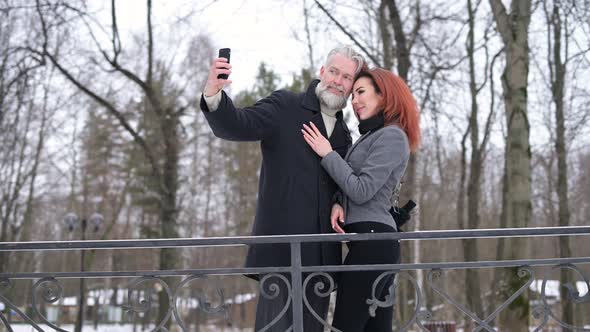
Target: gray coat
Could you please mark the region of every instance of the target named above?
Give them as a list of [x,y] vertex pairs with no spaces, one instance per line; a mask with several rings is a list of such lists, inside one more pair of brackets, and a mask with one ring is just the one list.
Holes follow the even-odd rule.
[[341,189],[344,195],[342,203],[345,211],[345,224],[366,221],[381,222],[396,228],[393,218],[389,211],[391,207],[391,197],[393,192],[403,176],[409,159],[410,152],[407,136],[403,130],[395,125],[389,125],[375,131],[367,133],[359,138],[355,144],[350,148],[344,159],[337,152],[331,152],[322,159],[321,164],[328,173]]

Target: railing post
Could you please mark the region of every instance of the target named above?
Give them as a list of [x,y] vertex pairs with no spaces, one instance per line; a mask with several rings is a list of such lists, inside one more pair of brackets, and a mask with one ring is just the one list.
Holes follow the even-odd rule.
[[290,243],[291,255],[291,275],[293,295],[292,299],[293,317],[293,332],[303,332],[303,308],[302,285],[302,276],[301,269],[302,265],[301,258],[301,244],[298,240]]

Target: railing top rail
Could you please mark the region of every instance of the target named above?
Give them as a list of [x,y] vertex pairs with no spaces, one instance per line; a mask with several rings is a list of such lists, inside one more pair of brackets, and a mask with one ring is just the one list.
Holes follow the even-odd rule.
[[0,243],[0,251],[64,250],[117,249],[131,249],[191,247],[212,246],[233,246],[259,244],[282,243],[333,242],[346,241],[379,240],[393,239],[405,241],[412,240],[468,239],[487,238],[528,237],[590,235],[590,226],[569,226],[567,227],[547,227],[488,229],[444,230],[390,233],[350,234],[316,234],[294,235],[254,236],[196,238],[150,239],[102,240],[70,241],[43,241],[21,242],[8,242]]

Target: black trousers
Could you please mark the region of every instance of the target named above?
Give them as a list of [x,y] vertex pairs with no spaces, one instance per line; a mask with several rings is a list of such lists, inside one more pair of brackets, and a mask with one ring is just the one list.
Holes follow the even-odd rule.
[[[366,301],[372,298],[372,287],[378,276],[386,271],[352,271],[348,272],[341,272],[339,280],[336,301],[336,306],[332,326],[344,332],[391,332],[393,320],[393,306],[384,308],[378,307],[374,318],[369,315],[369,306]],[[356,241],[347,243],[349,250],[343,265],[380,264],[397,264],[400,260],[400,251],[399,240],[385,240],[383,241]],[[359,222],[344,226],[346,233],[396,232],[394,228],[385,224],[374,222]],[[381,280],[377,286],[375,293],[377,298],[382,301],[388,293],[389,286],[393,283],[394,276],[392,275]]]

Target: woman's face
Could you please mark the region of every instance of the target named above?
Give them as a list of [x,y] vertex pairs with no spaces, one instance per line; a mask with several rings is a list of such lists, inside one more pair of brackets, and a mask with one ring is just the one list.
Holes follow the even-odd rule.
[[366,77],[362,77],[355,81],[353,86],[352,97],[352,104],[355,115],[359,121],[368,119],[376,115],[379,111],[378,107],[383,97],[378,93],[376,91],[372,84],[370,79]]

